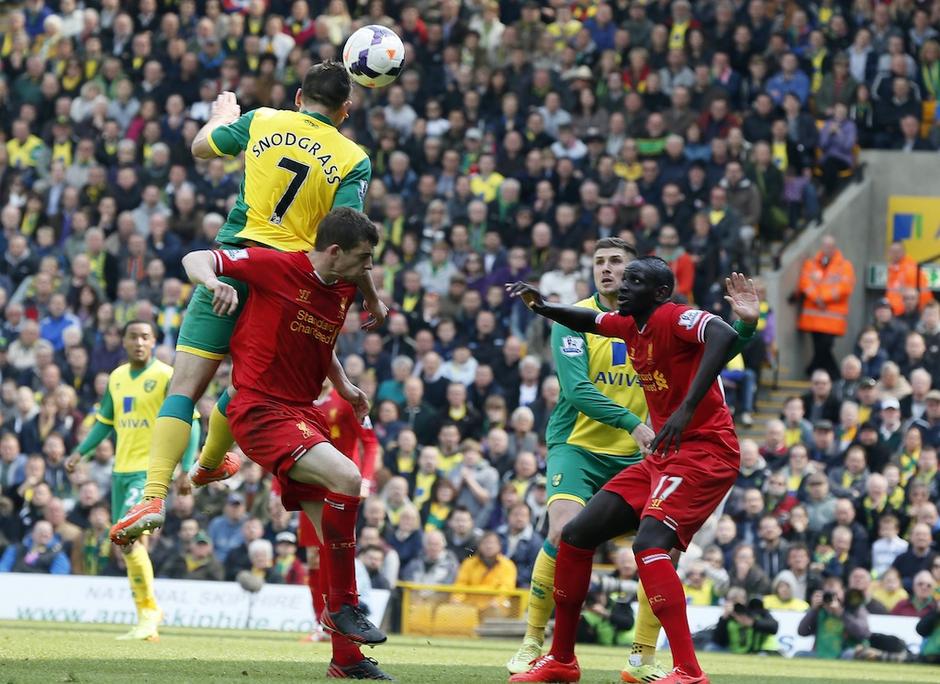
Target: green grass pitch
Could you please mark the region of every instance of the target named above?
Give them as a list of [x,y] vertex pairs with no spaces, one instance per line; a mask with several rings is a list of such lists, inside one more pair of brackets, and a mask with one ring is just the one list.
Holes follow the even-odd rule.
[[[225,630],[165,629],[159,643],[132,643],[113,640],[124,629],[116,626],[18,622],[0,622],[0,684],[73,682],[104,683],[181,684],[188,682],[325,682],[324,674],[329,656],[329,644],[300,644],[295,634]],[[385,669],[403,683],[472,683],[505,682],[508,677],[503,665],[516,646],[514,641],[464,640],[392,636],[389,643],[366,652],[379,660]],[[876,664],[703,654],[702,661],[714,684],[760,684],[852,682],[875,684],[894,682],[916,683],[940,681],[936,667],[914,665]],[[581,681],[594,684],[619,682],[619,670],[625,657],[623,649],[586,646],[579,648],[579,657],[584,673]]]

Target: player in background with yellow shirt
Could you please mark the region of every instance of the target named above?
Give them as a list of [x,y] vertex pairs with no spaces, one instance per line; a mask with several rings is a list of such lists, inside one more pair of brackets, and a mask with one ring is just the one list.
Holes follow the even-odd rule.
[[[174,368],[152,357],[156,339],[153,324],[142,321],[131,321],[124,327],[123,344],[129,361],[113,370],[90,432],[66,462],[66,469],[71,473],[80,461],[91,457],[100,443],[114,433],[116,437],[116,448],[112,476],[111,502],[112,520],[116,521],[139,500],[146,480],[149,451],[158,412],[165,397]],[[157,640],[162,613],[156,602],[153,585],[154,572],[146,546],[141,542],[122,547],[133,597],[138,612],[138,623],[132,630],[117,638],[124,640]],[[192,422],[190,437],[183,461],[184,471],[194,460],[199,440],[199,422]]]
[[[311,251],[320,221],[334,207],[347,206],[361,211],[371,175],[371,163],[366,153],[337,129],[349,114],[351,84],[345,68],[337,62],[324,62],[310,68],[295,96],[297,111],[260,108],[242,115],[233,93],[224,91],[214,103],[212,116],[192,142],[192,153],[199,159],[245,154],[245,173],[237,199],[216,239],[222,249],[238,250],[251,246],[264,246],[283,251]],[[227,278],[221,279],[237,289],[239,306],[234,315],[214,312],[211,293],[200,285],[191,299],[180,331],[170,390],[157,418],[143,499],[112,527],[111,540],[122,545],[163,524],[170,477],[186,446],[193,408],[227,353],[235,324],[249,292],[246,284]],[[206,443],[192,478],[196,486],[230,477],[239,467],[238,457],[225,454],[233,442],[225,413],[231,396],[225,392],[211,413]],[[380,326],[387,313],[368,274],[355,281],[364,296],[364,308],[372,315],[365,328]]]

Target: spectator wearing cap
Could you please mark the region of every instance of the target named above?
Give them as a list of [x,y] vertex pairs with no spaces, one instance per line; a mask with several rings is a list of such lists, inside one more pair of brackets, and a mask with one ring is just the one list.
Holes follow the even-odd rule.
[[244,497],[238,493],[231,493],[226,499],[222,513],[211,520],[208,525],[206,530],[215,548],[215,555],[223,564],[229,551],[237,547],[245,541],[242,535],[242,525],[246,516]]
[[200,531],[195,534],[192,541],[187,549],[168,559],[159,572],[159,576],[174,579],[203,580],[222,581],[224,577],[224,568],[221,562],[214,556],[212,540],[205,532]]
[[892,454],[900,449],[903,436],[900,403],[895,397],[887,397],[880,402],[878,433],[880,440]]
[[[273,570],[280,583],[301,585],[306,584],[306,568],[297,556],[297,537],[292,531],[282,531],[275,536]],[[249,554],[252,547],[249,546]]]

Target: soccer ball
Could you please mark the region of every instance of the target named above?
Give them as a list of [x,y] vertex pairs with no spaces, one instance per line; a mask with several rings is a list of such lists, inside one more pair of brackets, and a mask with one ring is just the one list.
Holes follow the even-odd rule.
[[356,83],[369,88],[380,88],[391,84],[398,76],[402,70],[404,55],[404,46],[398,35],[388,28],[378,25],[370,25],[359,29],[350,36],[343,49],[343,62],[350,76]]

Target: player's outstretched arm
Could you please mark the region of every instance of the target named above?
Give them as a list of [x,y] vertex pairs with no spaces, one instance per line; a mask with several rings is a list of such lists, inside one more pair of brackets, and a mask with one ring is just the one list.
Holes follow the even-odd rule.
[[678,451],[681,435],[693,415],[696,408],[725,365],[728,354],[737,338],[737,333],[726,323],[715,316],[707,322],[704,332],[704,352],[687,394],[679,408],[670,417],[656,436],[650,446],[651,452],[666,455],[671,451]]
[[535,313],[566,326],[577,332],[596,333],[596,319],[598,312],[587,308],[566,306],[546,302],[539,291],[527,283],[518,280],[517,282],[505,285],[510,297],[520,297],[527,307]]
[[186,254],[182,260],[182,264],[190,281],[197,284],[202,284],[213,293],[213,310],[219,315],[230,315],[236,311],[239,303],[237,291],[230,285],[219,280],[217,276],[217,270],[219,262],[215,253],[210,250],[200,250]]
[[210,159],[217,156],[223,156],[218,148],[213,146],[210,141],[210,135],[216,128],[236,122],[240,115],[240,107],[237,103],[235,94],[229,91],[225,91],[219,94],[213,105],[211,117],[192,140],[191,149],[193,156],[199,159]]
[[730,305],[733,312],[738,318],[733,324],[734,331],[739,335],[729,354],[728,361],[736,356],[749,344],[755,333],[760,315],[760,299],[752,279],[747,278],[741,273],[733,272],[725,281],[727,294],[724,298]]

